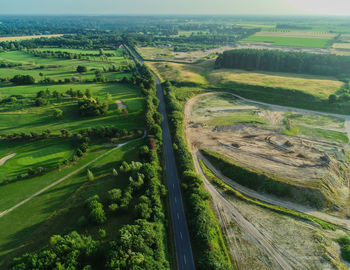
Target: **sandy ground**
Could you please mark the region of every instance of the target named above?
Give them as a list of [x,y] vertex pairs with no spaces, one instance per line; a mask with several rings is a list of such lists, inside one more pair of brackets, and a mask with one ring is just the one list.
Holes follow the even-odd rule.
[[17,153],[13,153],[13,154],[8,155],[0,159],[0,166],[4,165],[7,161],[17,155],[15,154]]
[[[229,197],[218,190],[204,177],[205,186],[212,198],[212,206],[218,218],[219,222],[226,237],[230,254],[234,261],[235,269],[328,269],[336,269],[330,262],[329,258],[334,261],[340,262],[338,245],[332,240],[337,236],[331,235],[326,235],[317,228],[307,223],[301,222],[289,217],[282,216],[235,199]],[[194,103],[192,98],[185,107],[186,138],[190,147],[196,167],[196,171],[204,176],[201,169],[196,155],[197,151],[196,145],[191,142],[193,131],[190,127],[193,124],[190,112]]]
[[[252,106],[252,104],[237,104],[231,107],[219,107],[215,104],[211,106],[201,105],[197,98],[190,101],[188,106],[192,106],[196,103],[200,105],[199,108],[189,112],[191,116],[190,128],[188,130],[189,141],[197,148],[207,148],[225,155],[240,164],[275,175],[286,178],[287,181],[291,181],[300,185],[313,187],[321,185],[324,178],[328,176],[330,168],[337,169],[340,165],[329,153],[325,152],[325,148],[330,149],[334,152],[341,152],[342,146],[333,142],[286,135],[280,132],[280,131],[286,128],[282,122],[286,111],[280,110],[274,111],[269,109],[263,109],[259,106]],[[268,124],[264,126],[259,126],[251,124],[237,124],[221,126],[207,126],[208,119],[214,119],[221,116],[230,117],[233,112],[241,110],[255,110],[256,114],[266,121]]]
[[119,109],[122,110],[127,109],[127,106],[120,100],[116,100],[115,102]]

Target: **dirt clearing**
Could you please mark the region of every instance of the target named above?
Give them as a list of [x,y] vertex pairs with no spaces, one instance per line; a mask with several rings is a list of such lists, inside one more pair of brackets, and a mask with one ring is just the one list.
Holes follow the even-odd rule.
[[118,108],[118,109],[122,110],[127,109],[127,106],[120,100],[116,100],[115,102]]
[[204,148],[221,154],[231,159],[235,163],[252,170],[270,175],[283,182],[301,187],[318,189],[332,202],[342,207],[342,211],[348,212],[348,205],[347,200],[349,193],[349,170],[348,157],[349,145],[343,141],[348,141],[346,132],[347,122],[343,119],[330,116],[307,113],[279,108],[271,108],[252,103],[233,97],[228,94],[205,94],[192,99],[187,103],[185,113],[189,115],[189,121],[186,131],[186,135],[193,148],[199,149]]

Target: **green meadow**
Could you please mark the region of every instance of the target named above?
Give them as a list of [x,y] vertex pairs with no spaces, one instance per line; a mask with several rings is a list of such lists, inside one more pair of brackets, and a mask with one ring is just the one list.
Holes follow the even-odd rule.
[[330,39],[328,38],[316,38],[294,37],[289,37],[267,36],[257,36],[253,35],[243,40],[245,42],[256,42],[273,43],[273,45],[284,46],[300,47],[321,48],[326,48],[330,47]]

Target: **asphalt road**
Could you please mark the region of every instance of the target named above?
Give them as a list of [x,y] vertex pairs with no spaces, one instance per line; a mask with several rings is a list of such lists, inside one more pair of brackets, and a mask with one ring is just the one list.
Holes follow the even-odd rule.
[[[180,270],[191,270],[195,268],[191,245],[187,223],[183,205],[180,183],[177,171],[174,152],[172,147],[172,143],[166,110],[163,92],[159,78],[155,74],[157,90],[157,96],[160,100],[159,109],[164,118],[162,125],[163,137],[163,150],[165,162],[165,168],[167,179],[168,190],[170,202],[171,214],[174,236],[175,245],[178,268]],[[142,59],[130,46],[129,48],[142,65],[144,63]]]

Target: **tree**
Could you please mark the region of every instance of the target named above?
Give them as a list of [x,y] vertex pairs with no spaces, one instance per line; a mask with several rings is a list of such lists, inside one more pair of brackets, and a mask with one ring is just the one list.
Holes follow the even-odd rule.
[[90,89],[86,89],[85,94],[86,97],[90,99],[92,96],[91,90]]
[[92,172],[88,169],[87,172],[87,177],[88,181],[94,181],[95,179],[95,178]]
[[59,109],[55,109],[53,113],[53,115],[54,119],[58,120],[62,119],[63,115],[63,111]]
[[118,175],[118,174],[117,170],[113,168],[112,172],[113,176],[117,177]]
[[337,96],[335,94],[331,94],[328,99],[329,103],[332,104],[336,102],[337,100]]
[[76,70],[77,70],[78,73],[82,73],[87,72],[87,67],[85,66],[78,65]]

